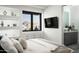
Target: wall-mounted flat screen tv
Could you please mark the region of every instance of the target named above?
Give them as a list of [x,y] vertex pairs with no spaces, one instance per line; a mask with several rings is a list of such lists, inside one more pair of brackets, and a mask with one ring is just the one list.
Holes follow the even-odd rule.
[[47,18],[43,19],[45,20],[45,28],[59,28],[58,19],[58,17],[49,17],[51,18]]

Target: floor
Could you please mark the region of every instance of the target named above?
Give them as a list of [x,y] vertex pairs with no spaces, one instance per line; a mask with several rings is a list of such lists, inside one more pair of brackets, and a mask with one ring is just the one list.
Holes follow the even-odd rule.
[[74,50],[74,53],[79,53],[79,44],[75,44],[68,46],[68,47]]

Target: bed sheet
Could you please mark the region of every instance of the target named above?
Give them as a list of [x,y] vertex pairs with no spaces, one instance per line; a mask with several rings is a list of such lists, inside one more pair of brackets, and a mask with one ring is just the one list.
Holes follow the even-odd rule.
[[28,52],[29,53],[50,53],[52,51],[50,50],[55,50],[58,46],[45,42],[43,40],[35,39],[28,39],[30,40],[26,40],[27,44],[27,48],[28,49],[24,50],[24,53]]

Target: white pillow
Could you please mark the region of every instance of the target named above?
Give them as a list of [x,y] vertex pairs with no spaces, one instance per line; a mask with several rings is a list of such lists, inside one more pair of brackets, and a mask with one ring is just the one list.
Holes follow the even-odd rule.
[[11,39],[15,47],[18,51],[18,52],[22,53],[23,52],[23,48],[19,42],[20,41],[14,40],[16,39]]
[[14,47],[12,42],[8,37],[4,36],[3,36],[0,42],[1,47],[7,52],[10,53],[17,53],[18,52],[16,48]]
[[28,48],[27,47],[27,44],[25,39],[21,39],[20,37],[19,41],[23,48],[24,49]]

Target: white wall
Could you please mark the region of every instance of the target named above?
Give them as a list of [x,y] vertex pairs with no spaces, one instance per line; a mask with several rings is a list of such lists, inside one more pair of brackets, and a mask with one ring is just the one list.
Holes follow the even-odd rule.
[[51,6],[47,8],[44,13],[44,18],[46,18],[58,16],[59,18],[59,28],[58,29],[52,28],[44,28],[44,32],[47,37],[45,38],[47,38],[53,42],[57,44],[58,44],[62,45],[63,41],[63,32],[62,28],[63,26],[62,25],[63,17],[62,13],[63,15],[63,10],[62,6]]
[[71,9],[71,24],[73,24],[77,27],[75,28],[79,30],[79,6],[72,6]]
[[75,29],[77,29],[78,31],[78,39],[79,41],[79,6],[72,6],[71,9],[71,24],[73,25],[74,24],[75,25]]

